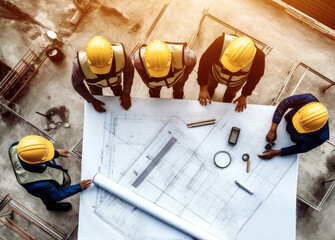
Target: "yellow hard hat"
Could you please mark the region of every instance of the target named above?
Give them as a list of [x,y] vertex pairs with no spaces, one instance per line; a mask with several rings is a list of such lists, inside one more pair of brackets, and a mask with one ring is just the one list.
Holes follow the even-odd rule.
[[106,74],[110,71],[112,63],[113,57],[113,50],[111,45],[109,41],[103,37],[101,36],[96,36],[89,40],[86,47],[86,57],[90,68],[93,73],[98,74]]
[[307,133],[316,131],[322,128],[326,123],[328,119],[328,113],[327,109],[322,103],[316,102],[312,102],[307,104],[298,110],[295,114],[292,119],[293,124],[296,130],[300,133]]
[[167,44],[162,41],[158,40],[154,40],[146,47],[145,54],[146,65],[150,76],[155,77],[164,77],[168,75],[170,69],[171,63],[171,52]]
[[25,162],[31,164],[38,164],[52,160],[54,156],[54,147],[52,143],[46,139],[40,136],[32,135],[28,135],[20,140],[20,141],[17,148],[17,152],[20,158],[21,159]]
[[242,36],[244,37],[238,37],[236,38],[232,41],[230,43],[226,48],[222,57],[220,60],[224,67],[230,71],[231,72],[236,72],[240,70],[246,66],[253,60],[256,53],[256,49],[255,45],[252,40],[248,37]]

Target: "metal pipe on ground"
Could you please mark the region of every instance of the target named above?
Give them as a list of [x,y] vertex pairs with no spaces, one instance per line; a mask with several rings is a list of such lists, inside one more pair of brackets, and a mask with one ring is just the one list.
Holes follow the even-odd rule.
[[13,101],[17,96],[20,93],[30,80],[35,74],[38,70],[42,64],[43,64],[47,57],[48,56],[45,56],[38,66],[37,66],[33,72],[29,77],[22,85],[20,88],[15,94],[9,101],[9,104],[13,102]]
[[1,220],[0,221],[2,223],[13,231],[19,235],[23,238],[27,240],[31,240],[25,236],[10,226],[6,223]]
[[16,75],[12,78],[9,79],[6,83],[6,85],[4,89],[2,89],[1,93],[0,91],[0,95],[4,95],[16,81],[22,78],[28,71],[28,70],[34,68],[30,64],[34,59],[33,53],[29,55],[30,59],[29,60],[27,59],[29,61],[28,63],[26,62],[25,64],[19,72],[20,73],[16,73]]
[[[13,67],[15,68],[11,69],[11,71],[7,73],[7,75],[1,80],[3,81],[5,81],[10,77],[11,73],[12,75],[14,71],[15,73],[16,68],[18,65],[19,64],[22,62],[20,60],[19,63],[15,66]],[[28,54],[32,47],[31,46],[22,58],[26,57],[27,53]]]
[[36,238],[31,235],[22,228],[16,224],[10,219],[6,217],[5,219],[10,223],[13,225],[22,232],[26,235],[31,239],[36,240]]
[[18,74],[22,69],[25,66],[27,66],[27,60],[30,62],[30,60],[28,60],[30,58],[34,55],[32,51],[32,48],[29,48],[25,55],[21,58],[14,68],[6,75],[2,81],[1,86],[2,88],[3,84],[6,84],[9,79],[11,79],[14,74],[18,75]]
[[146,34],[144,38],[144,39],[139,41],[131,52],[130,55],[130,57],[133,57],[136,51],[145,43],[155,27],[164,13],[170,2],[170,0],[167,0],[166,2],[154,20]]

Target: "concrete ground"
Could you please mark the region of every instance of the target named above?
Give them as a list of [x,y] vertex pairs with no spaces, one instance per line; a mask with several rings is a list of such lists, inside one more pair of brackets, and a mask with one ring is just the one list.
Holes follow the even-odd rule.
[[[15,102],[15,110],[30,122],[42,129],[46,124],[45,118],[35,112],[46,113],[49,109],[59,108],[71,127],[64,128],[65,120],[54,130],[44,131],[58,142],[54,144],[59,148],[70,148],[82,137],[83,125],[83,99],[72,89],[71,80],[72,60],[76,52],[83,49],[90,38],[96,35],[103,35],[116,42],[121,42],[125,45],[127,52],[131,52],[137,42],[143,38],[165,2],[150,0],[144,1],[94,0],[91,8],[75,28],[69,22],[75,11],[72,1],[9,0],[41,24],[36,24],[22,17],[14,20],[3,13],[3,1],[0,1],[0,37],[1,41],[0,50],[0,58],[11,67],[15,65],[31,45],[43,46],[49,43],[45,36],[46,30],[54,30],[64,44],[61,48],[65,55],[65,59],[58,63],[54,63],[47,59],[35,76]],[[270,0],[259,1],[253,0],[214,0],[202,1],[186,0],[182,1],[172,0],[147,42],[155,39],[188,42],[197,28],[203,10],[209,6],[209,13],[272,47],[271,53],[267,56],[265,73],[252,96],[248,98],[248,103],[270,105],[279,92],[288,72],[296,61],[303,62],[331,79],[335,80],[335,72],[332,64],[335,60],[335,42],[298,21],[274,6]],[[42,134],[17,117],[12,115],[0,120],[0,158],[1,174],[0,197],[9,194],[48,221],[58,226],[66,232],[70,232],[78,223],[79,194],[68,199],[73,205],[73,210],[66,213],[47,212],[40,200],[31,196],[17,183],[8,158],[7,150],[11,143],[29,134]],[[302,155],[299,164],[298,194],[317,205],[328,186],[321,186],[322,179],[330,179],[335,177],[334,124],[335,110],[334,86],[323,95],[319,89],[327,84],[321,80],[312,76],[306,76],[308,80],[299,85],[298,93],[311,92],[329,108],[331,136],[330,142],[307,154]],[[326,240],[335,238],[335,228],[333,222],[335,208],[332,204],[335,198],[333,192],[323,207],[323,212],[318,212],[303,204],[297,202],[297,240],[311,239]],[[192,47],[199,60],[203,52],[214,39],[228,29],[206,17],[201,30]],[[58,162],[69,170],[73,183],[80,182],[80,160],[71,156],[67,159],[61,157]],[[193,72],[185,87],[185,99],[198,99],[199,88],[196,81],[196,72]],[[136,73],[131,96],[148,97],[147,88]],[[294,76],[284,93],[287,97],[294,88],[298,76]],[[214,96],[214,101],[220,101],[225,87],[220,85]],[[163,89],[161,96],[169,99],[172,95],[171,90]],[[0,235],[7,230],[0,225]]]

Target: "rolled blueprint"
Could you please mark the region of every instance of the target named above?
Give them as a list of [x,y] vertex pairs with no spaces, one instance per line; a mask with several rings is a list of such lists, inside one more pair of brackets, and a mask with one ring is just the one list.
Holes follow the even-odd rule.
[[93,182],[94,184],[121,199],[138,208],[152,216],[193,237],[200,240],[218,240],[220,239],[194,225],[181,218],[161,207],[144,198],[130,190],[122,186],[98,173],[94,176]]

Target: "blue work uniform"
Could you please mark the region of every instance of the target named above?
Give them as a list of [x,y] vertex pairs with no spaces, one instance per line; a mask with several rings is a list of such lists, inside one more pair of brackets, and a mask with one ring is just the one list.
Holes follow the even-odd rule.
[[279,124],[286,111],[290,108],[293,108],[285,116],[287,123],[286,131],[290,134],[291,140],[297,144],[292,146],[286,147],[281,149],[281,155],[283,156],[300,153],[306,152],[319,146],[327,140],[329,139],[329,131],[328,120],[322,128],[316,131],[308,133],[299,133],[295,128],[292,122],[292,119],[296,112],[305,105],[312,102],[320,102],[311,94],[301,94],[288,97],[279,103],[275,111],[273,118],[273,123]]
[[[79,184],[64,187],[59,185],[56,181],[50,180],[44,181],[46,180],[40,180],[42,181],[37,181],[25,184],[21,184],[26,190],[26,191],[34,196],[39,197],[43,202],[47,206],[56,202],[60,201],[77,193],[83,190]],[[58,169],[62,171],[67,174],[67,170],[61,166],[56,164],[54,159],[59,157],[59,152],[55,149],[55,154],[53,159],[47,162],[41,164],[33,165],[26,163],[19,158],[19,161],[22,167],[26,171],[36,173],[42,173],[48,168],[46,167]],[[20,142],[16,142],[11,145],[10,149],[18,144]]]

